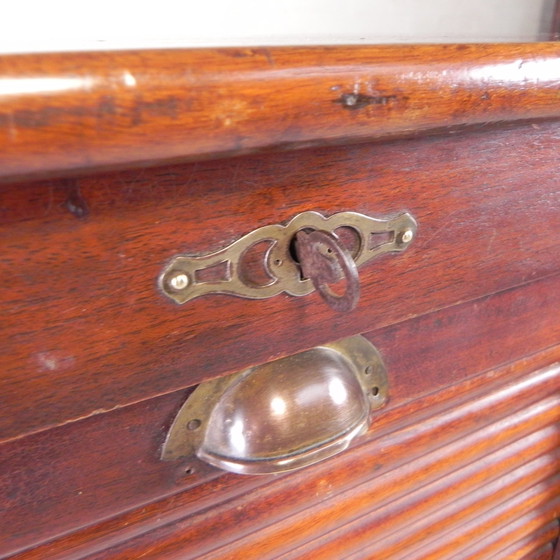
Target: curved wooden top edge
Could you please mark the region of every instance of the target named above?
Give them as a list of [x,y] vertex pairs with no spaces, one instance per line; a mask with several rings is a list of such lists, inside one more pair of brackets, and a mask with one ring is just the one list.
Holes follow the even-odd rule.
[[376,139],[472,124],[560,117],[560,43],[407,45],[201,49],[19,55],[0,57],[0,180],[67,173],[224,156],[284,146],[295,147]]

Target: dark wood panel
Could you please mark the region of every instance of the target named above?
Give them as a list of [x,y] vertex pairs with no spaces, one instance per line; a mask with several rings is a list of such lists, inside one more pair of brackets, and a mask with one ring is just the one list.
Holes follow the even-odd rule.
[[559,47],[553,43],[522,45],[421,45],[409,46],[213,49],[5,56],[0,59],[1,101],[0,108],[0,176],[13,178],[22,174],[83,170],[116,165],[143,165],[163,160],[245,152],[255,149],[374,138],[464,124],[560,116],[557,99]]
[[[0,447],[0,557],[21,547],[33,544],[124,510],[177,492],[218,476],[215,469],[200,463],[196,477],[185,476],[182,464],[165,463],[158,460],[158,451],[173,416],[186,398],[185,391],[159,398],[159,399],[99,416],[91,421],[84,421],[18,440]],[[228,489],[223,489],[225,499],[229,494]]]
[[560,289],[560,277],[552,277],[503,292],[478,300],[446,309],[374,331],[365,335],[381,352],[391,377],[391,389],[394,394],[409,399],[459,381],[479,372],[552,346],[558,341],[560,334],[557,329],[557,314],[560,304],[555,295]]
[[[0,268],[7,289],[0,294],[4,314],[1,329],[3,340],[2,359],[0,439],[10,438],[192,385],[206,379],[338,338],[379,327],[552,274],[560,267],[560,196],[557,178],[557,156],[560,145],[559,125],[545,124],[504,131],[464,134],[454,137],[290,153],[116,174],[80,180],[78,184],[28,185],[2,189],[4,212],[18,223],[2,223],[0,235],[3,251]],[[222,296],[201,298],[179,308],[157,292],[156,279],[166,261],[178,252],[203,253],[217,249],[257,227],[286,221],[302,210],[320,210],[328,214],[348,209],[378,216],[406,209],[412,212],[420,223],[418,238],[405,253],[381,259],[362,268],[362,298],[355,312],[345,315],[331,311],[315,293],[303,298],[279,296],[263,302]],[[90,212],[80,218],[68,211],[68,199],[78,189]],[[539,301],[547,307],[558,307],[557,294],[544,294]],[[522,299],[514,306],[539,305]],[[27,193],[34,204],[21,204]],[[269,343],[255,344],[255,336]]]
[[[17,555],[18,560],[28,560],[48,557],[53,560],[79,558],[124,560],[141,556],[161,559],[196,556],[214,550],[211,556],[220,557],[217,547],[224,546],[224,554],[235,553],[236,557],[263,558],[294,547],[340,525],[361,517],[373,507],[390,507],[391,502],[404,499],[410,491],[433,484],[453,470],[460,469],[495,456],[497,469],[506,469],[552,451],[557,446],[559,398],[556,393],[560,368],[549,368],[529,375],[534,368],[560,359],[558,348],[483,375],[380,414],[370,433],[351,451],[297,473],[274,477],[249,477],[225,475],[62,538],[57,541]],[[122,479],[107,472],[109,479],[118,484],[112,490],[122,492],[126,485],[123,478],[132,474],[123,467]],[[37,519],[31,530],[53,532],[53,524]],[[84,489],[84,497],[97,495],[94,481]],[[74,510],[75,526],[86,523],[78,508]],[[80,497],[74,496],[74,501],[62,497],[70,510],[78,505]],[[90,522],[101,516],[96,508],[89,510]],[[15,510],[9,525],[21,523]],[[161,466],[166,472],[159,475],[172,477],[167,466]],[[113,431],[113,440],[122,441],[117,431]],[[21,505],[33,514],[31,503]],[[103,501],[103,491],[96,496],[97,501]],[[8,533],[5,542],[15,544]],[[484,480],[483,472],[473,479]],[[30,538],[29,532],[19,538]],[[178,491],[184,482],[179,479]]]

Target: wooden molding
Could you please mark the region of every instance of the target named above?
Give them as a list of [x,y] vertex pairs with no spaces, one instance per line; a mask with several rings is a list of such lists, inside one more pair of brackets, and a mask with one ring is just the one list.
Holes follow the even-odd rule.
[[553,43],[510,45],[440,45],[248,48],[13,55],[0,58],[0,180],[7,181],[36,176],[72,174],[89,170],[126,167],[238,154],[264,149],[300,147],[330,143],[344,143],[420,133],[434,129],[517,120],[560,117],[558,86],[560,78],[560,45]]

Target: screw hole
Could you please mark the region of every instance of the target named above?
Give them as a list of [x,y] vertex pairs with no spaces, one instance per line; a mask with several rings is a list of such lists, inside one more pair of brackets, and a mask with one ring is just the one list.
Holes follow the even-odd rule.
[[366,375],[371,375],[373,372],[373,367],[372,365],[368,365],[364,370]]
[[194,474],[196,472],[194,468],[191,466],[187,466],[184,471],[185,475],[189,476]]
[[187,423],[187,429],[191,431],[197,430],[201,425],[201,421],[198,419],[193,419]]
[[281,266],[283,263],[284,262],[280,259],[276,259],[275,258],[274,263],[277,266]]
[[375,397],[379,395],[380,391],[379,387],[375,386],[371,388],[371,395]]

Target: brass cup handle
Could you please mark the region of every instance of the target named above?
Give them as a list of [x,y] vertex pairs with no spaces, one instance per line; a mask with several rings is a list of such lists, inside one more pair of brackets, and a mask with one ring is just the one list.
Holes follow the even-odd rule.
[[355,336],[338,342],[322,346],[285,358],[248,369],[233,375],[201,384],[189,397],[177,415],[171,427],[162,451],[162,459],[168,461],[190,456],[194,456],[224,470],[242,474],[266,474],[287,471],[307,466],[345,450],[354,438],[369,428],[372,411],[385,403],[387,398],[387,381],[385,367],[378,352],[372,344],[361,336]]

